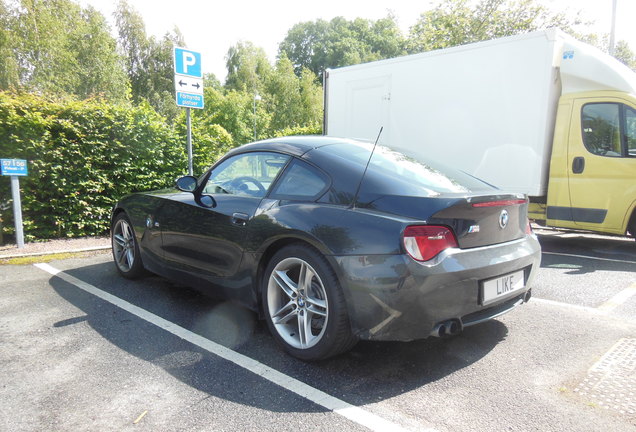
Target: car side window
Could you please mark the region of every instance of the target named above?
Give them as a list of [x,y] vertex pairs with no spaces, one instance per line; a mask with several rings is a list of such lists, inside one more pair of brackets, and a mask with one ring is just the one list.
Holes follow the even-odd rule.
[[325,191],[329,185],[329,181],[326,175],[310,165],[296,159],[286,170],[272,191],[272,198],[296,200],[314,200],[319,198]]
[[208,178],[203,192],[207,194],[230,194],[242,196],[261,197],[265,196],[279,173],[287,163],[290,157],[286,155],[266,152],[253,152],[238,155],[228,158],[213,169]]

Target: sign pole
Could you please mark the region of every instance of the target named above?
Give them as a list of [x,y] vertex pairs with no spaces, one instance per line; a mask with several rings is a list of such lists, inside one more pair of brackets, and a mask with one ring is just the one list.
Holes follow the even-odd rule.
[[12,175],[11,178],[11,185],[13,204],[13,208],[15,229],[17,248],[24,248],[24,243],[23,226],[21,204],[20,194],[19,177]]
[[193,176],[193,152],[192,148],[191,125],[191,116],[190,109],[188,106],[186,109],[186,114],[187,136],[187,141],[188,163],[188,174]]

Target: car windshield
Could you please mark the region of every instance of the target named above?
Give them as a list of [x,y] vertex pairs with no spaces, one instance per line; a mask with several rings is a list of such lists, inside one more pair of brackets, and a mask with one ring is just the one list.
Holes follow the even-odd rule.
[[[442,193],[460,193],[484,191],[493,191],[494,187],[476,178],[461,171],[432,162],[409,156],[378,144],[370,161],[367,174],[370,180],[368,187],[373,187],[376,192],[400,195],[420,195],[433,196]],[[322,147],[330,153],[366,166],[369,157],[370,147],[365,145],[349,144],[328,146]]]

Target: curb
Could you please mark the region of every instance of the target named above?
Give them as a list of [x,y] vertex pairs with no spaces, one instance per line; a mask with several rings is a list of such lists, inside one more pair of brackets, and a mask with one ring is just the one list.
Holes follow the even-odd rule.
[[91,247],[76,249],[70,249],[62,250],[48,251],[29,253],[2,255],[0,253],[0,260],[16,258],[39,256],[56,254],[69,253],[78,253],[92,251],[111,249],[111,245],[107,246],[101,246]]

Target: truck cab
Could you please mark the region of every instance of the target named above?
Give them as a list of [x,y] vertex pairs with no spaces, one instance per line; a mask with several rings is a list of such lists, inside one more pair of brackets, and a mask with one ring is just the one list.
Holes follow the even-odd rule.
[[549,226],[598,231],[621,235],[629,231],[632,235],[636,234],[634,211],[636,204],[636,98],[628,93],[615,91],[593,91],[589,92],[564,94],[559,101],[549,174],[547,202],[545,206],[533,205],[530,211],[532,217],[544,221]]

